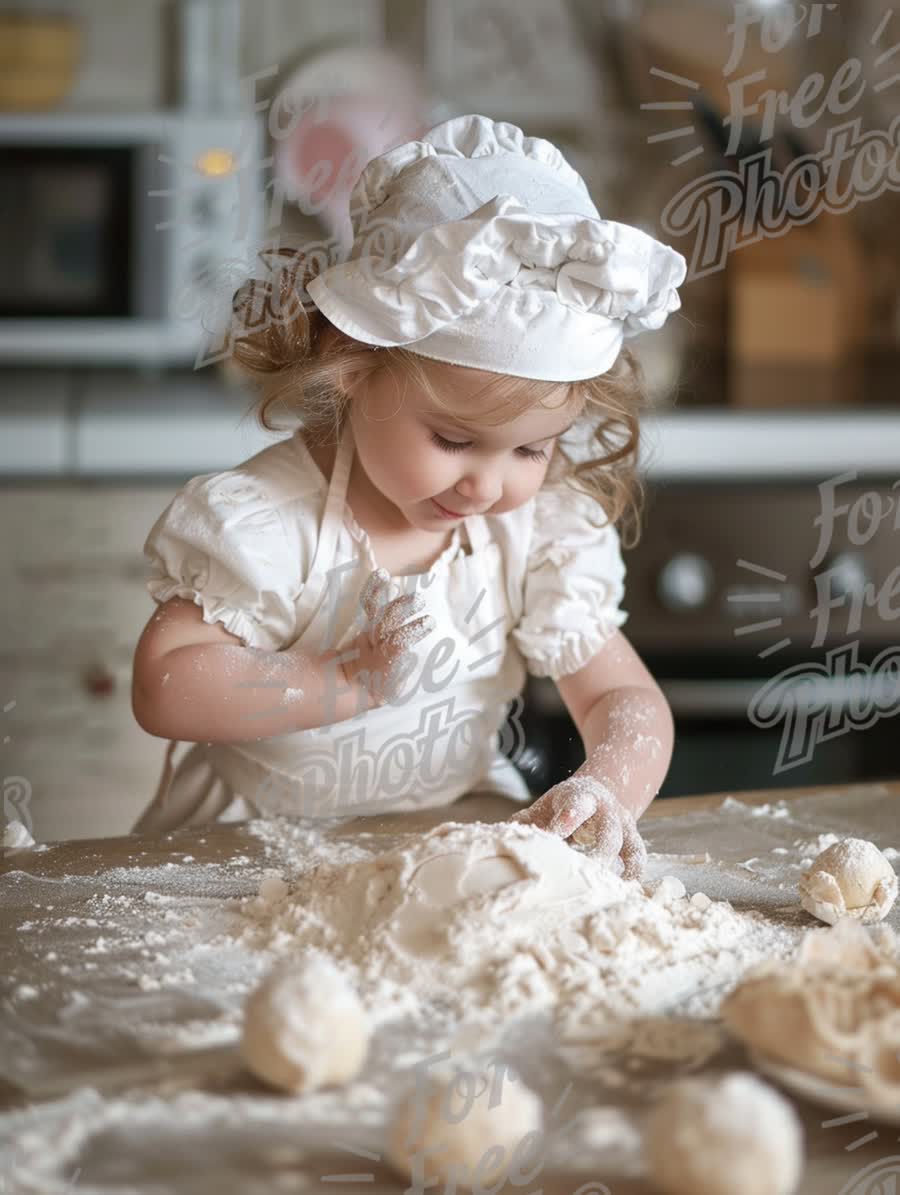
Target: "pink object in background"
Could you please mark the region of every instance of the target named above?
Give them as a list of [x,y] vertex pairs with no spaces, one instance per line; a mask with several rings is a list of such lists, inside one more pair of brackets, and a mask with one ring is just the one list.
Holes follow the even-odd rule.
[[429,130],[428,105],[418,72],[404,60],[387,51],[348,48],[329,52],[297,69],[281,90],[275,103],[280,111],[300,114],[289,122],[287,134],[274,140],[275,170],[287,198],[295,200],[305,213],[317,215],[331,236],[336,236],[343,247],[349,247],[349,199],[354,185],[366,163],[379,154]]

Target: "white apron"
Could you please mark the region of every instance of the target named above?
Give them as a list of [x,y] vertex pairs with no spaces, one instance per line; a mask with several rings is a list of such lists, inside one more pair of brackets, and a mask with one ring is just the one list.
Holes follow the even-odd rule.
[[[461,551],[451,560],[439,560],[428,573],[393,579],[403,591],[420,590],[437,627],[413,649],[417,662],[400,695],[413,694],[401,704],[387,704],[336,724],[238,744],[192,744],[176,766],[173,759],[177,741],[169,742],[157,793],[134,827],[137,833],[166,833],[176,828],[256,816],[349,817],[447,805],[470,792],[495,792],[522,804],[532,800],[522,776],[500,749],[500,731],[525,682],[525,664],[509,636],[517,615],[509,606],[500,545],[492,539],[484,516],[473,516],[463,521],[472,554]],[[346,509],[345,500],[355,447],[347,420],[336,454],[312,567],[296,604],[298,636],[293,645],[311,654],[347,645],[365,625],[358,595],[376,564],[372,556],[335,566],[335,549]],[[446,640],[437,659],[431,653]]]

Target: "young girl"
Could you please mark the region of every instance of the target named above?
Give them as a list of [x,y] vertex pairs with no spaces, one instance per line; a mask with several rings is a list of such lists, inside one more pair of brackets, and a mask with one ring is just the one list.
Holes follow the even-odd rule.
[[[145,731],[171,740],[157,795],[134,829],[154,833],[223,816],[339,817],[447,805],[473,790],[499,792],[527,806],[529,789],[500,747],[500,732],[529,672],[553,678],[583,740],[586,762],[514,818],[588,844],[629,877],[640,874],[644,849],[635,823],[666,775],[673,743],[672,717],[660,690],[622,633],[623,567],[615,523],[637,512],[638,371],[623,338],[661,325],[678,304],[685,259],[635,227],[601,219],[581,178],[551,143],[480,115],[456,117],[369,162],[351,195],[352,248],[346,261],[316,271],[299,258],[268,282],[248,282],[236,295],[235,360],[261,386],[260,422],[278,405],[294,416],[295,432],[234,469],[189,480],[152,528],[145,547],[158,572],[148,587],[159,606],[142,635],[135,654],[133,712]],[[279,319],[259,319],[259,298],[280,302]],[[194,743],[175,769],[171,756],[179,739]]]

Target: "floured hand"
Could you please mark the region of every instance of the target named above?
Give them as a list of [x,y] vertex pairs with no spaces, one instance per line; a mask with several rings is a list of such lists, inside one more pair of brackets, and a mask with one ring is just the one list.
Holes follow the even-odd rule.
[[621,858],[622,876],[626,879],[639,879],[646,863],[647,851],[632,813],[621,804],[607,787],[589,776],[574,775],[554,786],[529,808],[513,815],[509,820],[533,825],[586,847],[612,869],[616,869],[616,861]]
[[367,628],[346,647],[345,654],[351,656],[342,665],[347,681],[359,680],[365,687],[376,706],[391,700],[403,678],[402,670],[412,659],[410,649],[434,629],[434,619],[429,613],[415,618],[424,608],[424,599],[419,593],[405,593],[391,600],[388,596],[392,579],[385,569],[379,568],[370,574],[361,592],[360,601],[369,622]]

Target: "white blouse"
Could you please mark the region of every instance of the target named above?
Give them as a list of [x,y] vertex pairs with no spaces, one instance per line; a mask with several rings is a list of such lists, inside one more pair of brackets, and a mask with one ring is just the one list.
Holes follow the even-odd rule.
[[[194,477],[179,490],[153,526],[143,548],[156,574],[148,582],[149,593],[159,604],[177,596],[201,605],[205,623],[220,622],[248,646],[275,651],[290,646],[304,629],[296,625],[295,606],[314,556],[328,485],[298,432],[264,449],[234,469]],[[530,674],[557,679],[579,670],[628,618],[621,606],[625,572],[617,534],[598,502],[562,483],[546,484],[531,500],[511,512],[483,516],[491,537],[500,545],[508,602],[518,616],[507,645],[519,651]],[[346,505],[333,565],[364,558],[376,567],[369,539]],[[440,580],[441,566],[467,549],[458,523],[447,548],[432,567]]]

